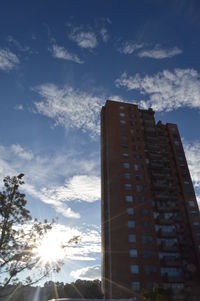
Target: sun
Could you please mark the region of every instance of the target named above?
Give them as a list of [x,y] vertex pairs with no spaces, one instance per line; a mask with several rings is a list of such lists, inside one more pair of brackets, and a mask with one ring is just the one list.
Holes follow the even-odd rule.
[[60,260],[64,259],[65,255],[65,251],[63,247],[63,244],[57,232],[52,230],[48,233],[38,245],[34,251],[35,254],[40,257],[40,262],[45,265],[45,264],[50,263],[55,263],[59,261]]

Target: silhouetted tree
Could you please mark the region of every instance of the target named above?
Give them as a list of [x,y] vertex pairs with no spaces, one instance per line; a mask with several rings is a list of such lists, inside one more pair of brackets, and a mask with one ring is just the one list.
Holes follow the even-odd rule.
[[[36,220],[32,220],[30,213],[26,208],[26,204],[25,195],[19,191],[19,187],[24,184],[23,179],[24,174],[19,174],[18,176],[10,177],[8,176],[3,180],[4,184],[4,190],[0,194],[0,287],[1,285],[0,292],[10,284],[16,283],[18,281],[17,276],[23,272],[28,270],[32,270],[38,263],[40,259],[38,255],[33,253],[33,249],[36,247],[36,243],[42,239],[47,232],[53,226],[47,222],[41,223]],[[47,265],[38,271],[36,280],[32,278],[33,274],[30,272],[31,276],[24,278],[25,283],[30,284],[46,276],[49,272],[50,266]]]

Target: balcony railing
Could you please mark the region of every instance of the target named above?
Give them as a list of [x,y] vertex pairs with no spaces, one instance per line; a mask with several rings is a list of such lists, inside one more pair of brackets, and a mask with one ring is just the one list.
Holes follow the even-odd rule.
[[166,257],[161,260],[161,264],[164,266],[173,267],[177,267],[181,266],[181,260],[177,258],[168,258]]
[[164,244],[166,243],[161,243],[159,247],[160,249],[161,250],[165,252],[175,252],[179,250],[178,244],[168,245]]

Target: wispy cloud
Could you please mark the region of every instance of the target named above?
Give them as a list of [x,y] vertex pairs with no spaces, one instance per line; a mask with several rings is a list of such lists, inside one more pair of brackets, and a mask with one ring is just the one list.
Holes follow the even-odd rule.
[[12,150],[13,154],[18,156],[23,159],[28,160],[32,160],[34,156],[32,152],[33,151],[27,150],[25,150],[21,145],[17,144],[13,144],[11,147],[11,152]]
[[101,278],[101,267],[100,265],[96,265],[94,266],[90,266],[79,269],[71,272],[70,275],[76,279],[90,280],[99,279]]
[[53,57],[60,59],[72,61],[79,64],[83,64],[85,62],[81,60],[76,54],[72,53],[71,54],[68,50],[61,46],[59,46],[55,44],[53,44],[52,48],[50,50],[52,54]]
[[99,134],[100,130],[100,126],[99,115],[103,101],[103,97],[98,97],[86,92],[67,86],[61,88],[53,84],[43,84],[36,88],[35,91],[38,92],[42,100],[38,102],[35,102],[35,105],[37,112],[55,120],[55,125],[59,125],[63,126],[67,128],[73,127],[74,128],[80,129],[84,132],[88,131],[92,136]]
[[0,47],[0,70],[7,71],[9,71],[15,68],[20,62],[18,57],[12,52],[8,49],[1,49]]
[[139,51],[137,55],[142,58],[144,57],[156,59],[160,59],[171,58],[177,55],[182,53],[182,51],[181,49],[177,47],[169,48],[164,48],[159,45],[156,45],[153,49],[143,50]]
[[157,44],[152,48],[146,49],[150,45],[146,43],[139,43],[131,41],[127,41],[123,43],[121,47],[118,48],[118,50],[122,53],[127,54],[129,55],[134,53],[135,54],[139,57],[142,58],[144,57],[156,59],[160,59],[171,58],[177,55],[182,53],[182,51],[180,48],[176,47],[167,48],[162,46],[163,45]]
[[[7,147],[0,145],[0,178],[2,179],[8,175],[13,176],[22,172],[26,175],[25,180],[26,183],[23,187],[25,193],[32,197],[52,206],[56,212],[70,218],[80,218],[79,212],[73,211],[70,207],[71,202],[77,201],[82,202],[93,202],[100,199],[100,181],[97,176],[93,175],[97,161],[96,159],[86,161],[82,158],[80,158],[81,154],[68,155],[58,154],[50,155],[52,154],[34,154],[33,151],[26,149],[19,144],[15,144]],[[78,172],[82,173],[82,175],[73,175]],[[70,164],[70,169],[65,168]],[[64,179],[61,182],[60,178]]]
[[144,45],[143,43],[137,43],[129,41],[126,41],[119,49],[119,51],[125,54],[131,54],[137,50],[141,49]]
[[116,87],[125,87],[129,90],[139,90],[142,95],[149,95],[149,100],[141,102],[141,106],[145,108],[150,107],[157,111],[170,111],[181,107],[200,108],[200,75],[197,70],[191,69],[176,69],[173,71],[165,70],[154,75],[148,75],[141,77],[138,73],[134,76],[128,76],[126,72],[123,73],[120,78],[116,80]]
[[95,32],[91,31],[92,30],[86,31],[82,30],[82,27],[75,27],[71,32],[69,36],[70,39],[77,43],[77,45],[81,47],[82,48],[89,49],[93,49],[97,47],[98,43],[97,38]]
[[102,38],[103,42],[105,42],[105,43],[109,40],[109,36],[108,31],[106,28],[107,27],[102,27],[100,31],[100,34]]
[[7,38],[8,43],[14,46],[15,46],[15,47],[18,51],[26,53],[25,52],[31,53],[29,54],[33,53],[33,52],[30,47],[25,45],[25,46],[21,44],[18,40],[13,37],[14,36],[9,35]]
[[18,110],[23,110],[24,108],[22,104],[19,104],[15,106],[15,109]]

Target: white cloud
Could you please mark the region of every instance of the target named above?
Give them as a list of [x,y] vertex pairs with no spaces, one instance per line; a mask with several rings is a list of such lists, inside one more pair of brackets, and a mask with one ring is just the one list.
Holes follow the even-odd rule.
[[28,160],[32,160],[34,156],[32,152],[33,151],[27,150],[25,150],[21,145],[17,144],[13,144],[11,147],[11,149],[13,153],[14,154],[23,159]]
[[98,135],[100,131],[100,125],[99,116],[103,101],[103,97],[97,97],[89,93],[74,89],[68,86],[61,88],[53,84],[44,84],[36,88],[37,93],[38,92],[42,99],[41,101],[35,103],[36,108],[37,112],[55,120],[55,125],[60,125],[66,128],[75,128],[80,129],[84,132],[88,131],[92,136]]
[[103,42],[105,42],[106,43],[109,39],[109,35],[107,30],[104,26],[100,31],[100,34],[102,38]]
[[182,51],[181,49],[177,47],[169,48],[163,48],[159,45],[156,45],[153,49],[145,50],[141,50],[138,54],[138,56],[142,58],[145,57],[157,59],[171,58],[172,57],[182,53]]
[[124,43],[122,47],[119,48],[119,51],[125,54],[131,54],[137,50],[142,48],[145,45],[141,43],[128,42],[128,41]]
[[18,104],[20,105],[16,105],[15,108],[17,110],[23,110],[24,108],[22,104]]
[[91,266],[82,268],[71,272],[70,275],[76,279],[90,280],[99,279],[101,278],[101,266],[99,265],[94,265],[96,266]]
[[0,70],[7,71],[8,71],[16,67],[20,62],[17,56],[12,52],[8,49],[1,49],[0,47]]
[[142,78],[138,73],[134,76],[128,76],[125,71],[120,78],[116,80],[116,86],[121,88],[121,86],[125,87],[129,90],[139,90],[142,95],[149,95],[149,100],[140,102],[143,107],[151,107],[157,111],[170,111],[181,107],[200,108],[200,75],[197,70],[191,69],[176,69],[173,71],[165,70],[156,74],[151,76],[147,75]]
[[[75,201],[92,202],[99,199],[100,182],[98,177],[92,175],[97,171],[98,161],[96,158],[92,158],[87,161],[82,158],[82,154],[72,153],[65,154],[61,153],[47,154],[36,154],[18,144],[16,144],[6,147],[0,144],[0,178],[2,179],[8,175],[12,176],[21,173],[25,173],[25,185],[22,187],[25,193],[40,201],[53,207],[56,212],[68,218],[80,218],[80,213],[73,211],[70,207],[70,201]],[[77,171],[81,172],[85,175],[79,176],[74,176]],[[66,167],[70,165],[70,169]],[[88,191],[85,190],[87,186]],[[74,186],[79,185],[77,188]]]
[[74,28],[69,36],[71,40],[72,40],[77,43],[77,45],[81,47],[82,48],[88,49],[92,49],[96,48],[98,44],[96,35],[94,32],[90,31],[81,31],[83,30],[79,27],[75,27],[77,28]]
[[91,203],[96,201],[100,199],[100,178],[95,176],[81,175],[76,175],[66,181],[65,185],[52,188],[45,191],[42,191],[47,194],[47,199],[55,198],[58,201],[81,201]]
[[59,59],[68,60],[75,62],[79,64],[83,64],[85,62],[83,61],[75,54],[69,52],[68,50],[61,46],[59,46],[55,44],[52,47],[51,51],[53,56],[54,57]]
[[184,146],[185,153],[187,160],[187,161],[191,175],[194,185],[196,188],[200,188],[200,142],[198,141],[191,143],[186,143],[185,141]]

